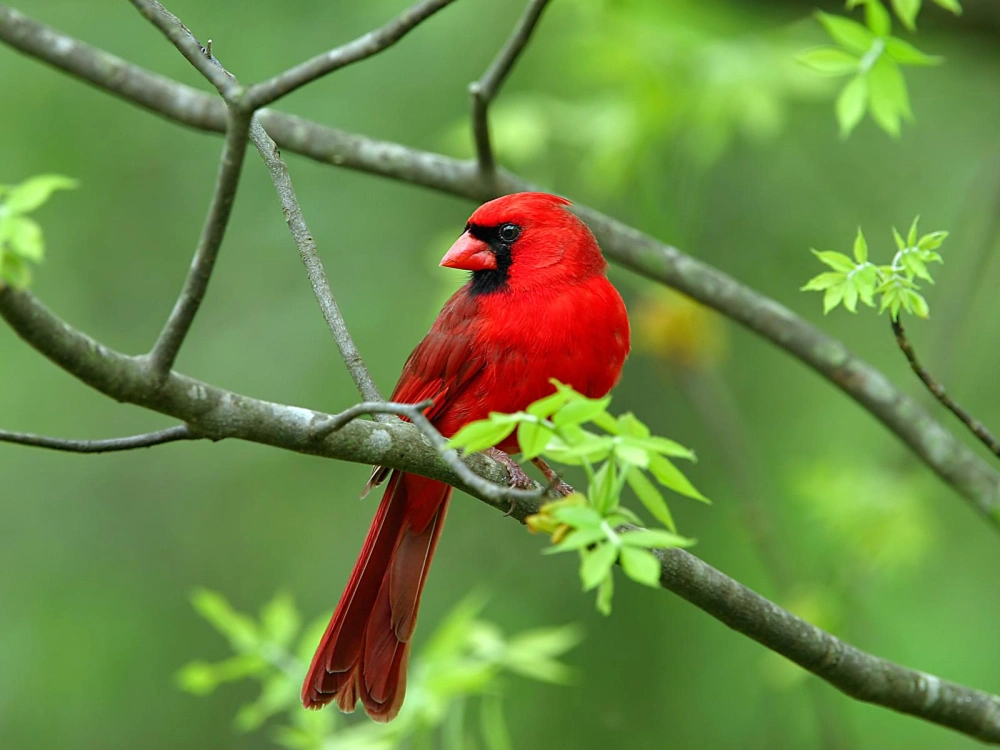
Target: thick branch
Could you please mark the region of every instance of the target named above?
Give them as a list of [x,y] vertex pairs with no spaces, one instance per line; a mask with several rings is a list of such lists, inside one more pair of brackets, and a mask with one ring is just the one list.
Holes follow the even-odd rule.
[[204,437],[191,431],[187,425],[179,425],[159,431],[121,438],[91,440],[80,440],[56,438],[26,433],[19,433],[0,430],[0,442],[5,442],[66,452],[91,454],[96,453],[116,452],[151,447],[178,441],[196,440]]
[[[522,521],[539,510],[538,499],[491,500],[467,485],[414,425],[398,422],[383,424],[345,418],[363,411],[361,405],[339,417],[263,401],[225,391],[174,372],[158,387],[138,360],[110,350],[54,316],[28,292],[0,288],[0,314],[27,343],[74,376],[112,398],[146,407],[185,421],[200,435],[214,439],[238,438],[302,453],[389,467],[445,481]],[[1000,744],[1000,701],[998,697],[893,664],[851,646],[795,616],[683,550],[657,551],[662,567],[661,584],[729,626],[781,654],[855,698],[906,713],[986,741]],[[499,485],[508,481],[505,468],[480,453],[465,459],[470,468],[481,477]],[[328,432],[331,423],[339,429]]]
[[978,420],[957,403],[952,397],[948,395],[943,385],[936,380],[920,363],[913,347],[906,334],[905,329],[901,321],[890,316],[892,326],[898,346],[904,354],[910,366],[913,371],[937,400],[948,409],[994,454],[1000,457],[1000,441]]
[[169,373],[204,298],[229,221],[244,161],[250,122],[250,115],[231,109],[225,145],[221,158],[220,169],[208,215],[185,284],[165,325],[148,357],[151,369],[161,380]]
[[[720,271],[592,209],[578,205],[574,209],[592,227],[608,258],[653,280],[667,284],[732,318],[800,359],[843,390],[903,440],[934,471],[1000,530],[1000,475],[918,405],[895,388],[883,374],[852,354],[843,343],[826,335],[782,305],[741,284]],[[500,169],[495,185],[481,177],[476,164],[329,128],[298,117],[263,110],[259,119],[279,147],[326,163],[386,177],[477,200],[492,198],[494,193],[536,188]],[[221,132],[226,128],[225,104],[205,94],[149,72],[64,35],[0,4],[0,39],[10,45],[145,108],[198,129]]]
[[488,118],[488,108],[518,58],[525,48],[549,0],[529,0],[524,12],[504,46],[480,79],[469,86],[472,128],[479,168],[484,177],[492,178],[496,168],[491,142]]
[[319,55],[268,80],[250,87],[247,98],[251,107],[255,109],[269,105],[278,99],[319,78],[348,65],[365,59],[381,52],[394,44],[419,24],[455,0],[423,0],[383,26],[341,46]]
[[988,743],[1000,744],[1000,697],[903,667],[863,651],[808,623],[683,550],[654,550],[662,564],[661,584],[730,627],[789,659],[853,698],[908,714],[955,730]]

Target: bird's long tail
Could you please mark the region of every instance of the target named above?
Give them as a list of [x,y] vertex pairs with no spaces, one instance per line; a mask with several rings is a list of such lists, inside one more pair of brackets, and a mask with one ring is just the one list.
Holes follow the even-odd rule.
[[342,711],[352,712],[360,699],[368,715],[376,721],[387,722],[395,717],[403,702],[410,641],[415,626],[420,597],[443,524],[452,488],[445,484],[411,474],[393,472],[345,590],[315,653],[301,692],[301,699],[305,708],[319,708],[335,700]]

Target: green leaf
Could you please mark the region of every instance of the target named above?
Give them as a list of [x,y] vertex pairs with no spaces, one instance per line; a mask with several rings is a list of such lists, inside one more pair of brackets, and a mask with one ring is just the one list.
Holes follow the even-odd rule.
[[933,283],[933,279],[928,271],[924,262],[919,253],[914,251],[911,251],[902,253],[900,261],[906,272],[912,276],[926,280]]
[[270,718],[276,714],[289,708],[296,702],[297,694],[296,685],[283,673],[278,673],[264,681],[259,697],[252,703],[242,706],[235,717],[234,724],[237,730],[243,732],[249,732],[258,729]]
[[[485,750],[513,750],[514,746],[502,710],[502,696],[498,693],[494,695],[485,694],[480,702],[480,724]],[[460,739],[456,747],[463,747],[462,740]]]
[[519,424],[517,430],[517,439],[524,459],[532,459],[540,455],[554,435],[551,429],[540,422],[524,421]]
[[847,138],[863,118],[867,107],[868,97],[868,87],[867,78],[863,75],[859,74],[852,79],[843,89],[838,97],[836,104],[836,113],[842,138]]
[[823,272],[809,280],[805,286],[801,287],[800,291],[822,291],[844,283],[847,277],[844,272]]
[[614,580],[613,576],[609,574],[601,583],[597,592],[596,606],[599,612],[605,616],[610,616],[612,609],[612,603],[614,588]]
[[650,471],[660,484],[682,495],[708,503],[712,502],[697,490],[686,477],[672,462],[661,456],[653,456],[650,462]]
[[571,465],[580,465],[585,461],[594,463],[605,460],[610,454],[614,445],[613,438],[606,436],[599,436],[587,434],[583,441],[577,445],[567,446],[558,437],[551,440],[546,449],[546,455],[559,463]]
[[571,424],[576,425],[591,421],[599,414],[605,411],[611,400],[610,395],[601,399],[584,399],[570,402],[554,414],[553,421],[558,427]]
[[628,484],[641,502],[653,516],[671,531],[676,532],[676,527],[668,506],[658,489],[638,467],[631,467],[626,477]]
[[907,247],[906,242],[903,238],[898,231],[894,225],[892,228],[893,237],[898,249],[900,252],[905,251]]
[[822,75],[837,76],[846,75],[858,71],[859,58],[843,49],[836,47],[828,46],[806,50],[799,54],[796,59],[814,71]]
[[871,31],[860,23],[844,17],[829,14],[819,11],[816,15],[831,37],[839,44],[851,51],[862,55],[871,47],[874,37]]
[[860,227],[859,226],[853,248],[853,255],[858,264],[863,264],[867,262],[868,258],[868,248],[866,240]]
[[868,0],[865,5],[866,24],[873,33],[880,37],[885,37],[889,35],[891,31],[891,16],[879,0]]
[[24,182],[10,189],[4,200],[4,206],[9,214],[21,214],[29,212],[44,204],[55,190],[73,189],[78,185],[78,181],[60,175],[50,174],[44,174],[30,178]]
[[618,427],[618,434],[630,437],[642,438],[646,438],[650,437],[650,431],[646,425],[637,418],[632,412],[627,412],[619,416],[617,421]]
[[623,547],[620,551],[620,560],[623,571],[632,579],[647,586],[658,587],[661,573],[661,565],[658,559],[649,551],[641,548],[633,547]]
[[843,298],[848,285],[845,284],[827,289],[824,295],[823,306],[824,304],[824,314],[828,314],[832,310],[841,302]]
[[919,12],[921,5],[921,0],[892,0],[893,9],[904,25],[909,31],[916,31],[916,18]]
[[854,279],[853,278],[844,285],[843,298],[843,302],[846,309],[852,313],[856,313],[858,298],[859,298],[858,289]]
[[869,90],[869,102],[873,118],[885,132],[897,137],[900,130],[900,119],[904,117],[908,119],[912,118],[906,85],[898,65],[889,58],[882,56],[874,64],[868,74]]
[[192,595],[191,600],[194,607],[204,618],[229,640],[234,650],[243,652],[256,649],[261,641],[255,624],[252,619],[242,613],[235,611],[221,594],[207,589],[197,589]]
[[635,441],[624,437],[615,438],[614,453],[617,458],[624,463],[645,468],[649,465],[650,455],[650,451]]
[[933,0],[937,5],[957,15],[962,15],[962,8],[958,0]]
[[467,453],[473,453],[487,449],[496,445],[508,437],[515,430],[516,422],[495,420],[491,418],[470,423],[461,428],[448,442],[448,447],[455,449],[462,449]]
[[604,518],[592,507],[581,505],[563,505],[552,511],[552,516],[558,521],[578,529],[589,528],[599,528]]
[[924,297],[916,291],[912,290],[905,290],[905,304],[908,311],[920,318],[925,319],[929,317],[929,307]]
[[846,255],[842,253],[831,251],[818,251],[813,248],[812,252],[820,261],[837,271],[844,273],[848,273],[856,269],[856,264]]
[[589,551],[583,551],[580,569],[580,575],[584,591],[588,591],[598,587],[605,578],[610,575],[612,567],[618,556],[618,548],[610,542],[606,542]]
[[563,406],[569,401],[570,395],[566,391],[557,390],[556,392],[537,401],[527,408],[527,413],[540,419],[546,419]]
[[543,550],[543,554],[556,554],[569,551],[577,550],[608,539],[608,535],[603,526],[597,527],[579,528],[568,533],[558,544],[548,547]]
[[914,247],[917,245],[918,237],[918,229],[919,215],[912,222],[907,235],[907,243],[908,247]]
[[891,37],[886,40],[886,53],[900,65],[921,66],[935,66],[940,64],[945,60],[941,56],[929,55],[921,51],[911,44],[896,37]]
[[618,478],[614,461],[605,461],[595,474],[590,490],[591,495],[590,499],[593,506],[603,516],[618,504],[616,493]]
[[661,454],[667,456],[687,459],[693,461],[697,460],[694,451],[672,440],[656,436],[641,438],[637,438],[630,441],[636,445]]
[[23,258],[38,263],[44,258],[44,245],[41,227],[33,220],[28,217],[15,215],[7,218],[4,232],[9,248],[15,253]]
[[940,247],[949,234],[947,231],[938,231],[925,235],[919,239],[917,246],[920,250],[925,251],[935,250]]
[[561,656],[579,645],[584,639],[584,629],[578,625],[571,624],[567,625],[538,628],[521,632],[510,638],[508,645],[509,651],[525,656],[546,657],[551,658]]
[[694,540],[686,538],[670,532],[657,529],[637,529],[639,530],[619,532],[619,538],[623,546],[649,548],[684,548],[693,546]]
[[287,647],[301,627],[301,617],[290,595],[283,592],[276,595],[263,607],[260,618],[263,636],[270,641],[283,647]]

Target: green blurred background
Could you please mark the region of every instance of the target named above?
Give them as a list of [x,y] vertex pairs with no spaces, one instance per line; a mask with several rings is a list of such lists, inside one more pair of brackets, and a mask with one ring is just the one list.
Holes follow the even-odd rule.
[[[876,256],[893,253],[890,230],[921,214],[923,230],[950,229],[929,322],[910,325],[918,351],[958,398],[985,422],[1000,429],[996,235],[1000,188],[1000,27],[992,4],[968,2],[962,20],[929,5],[914,43],[948,59],[941,68],[907,70],[917,121],[895,142],[866,121],[846,143],[838,139],[832,105],[835,85],[795,66],[793,53],[824,40],[807,2],[555,1],[494,110],[502,160],[525,176],[640,227],[750,284],[842,339],[910,393],[925,398],[893,342],[887,320],[872,313],[821,315],[820,297],[797,289],[820,269],[808,248],[847,250],[860,223]],[[234,734],[231,715],[255,690],[236,685],[206,699],[181,693],[172,676],[188,660],[226,656],[226,644],[189,606],[191,589],[207,585],[249,611],[285,589],[311,619],[335,605],[376,505],[356,500],[368,469],[230,441],[87,458],[0,444],[0,747],[270,747],[268,734]],[[833,387],[768,343],[617,268],[611,273],[631,308],[637,343],[613,403],[700,452],[690,476],[716,504],[671,503],[682,532],[700,539],[695,552],[729,574],[876,655],[999,693],[1000,539],[885,430]],[[621,582],[609,620],[579,591],[573,559],[541,558],[542,541],[475,501],[455,500],[423,603],[416,649],[449,609],[478,584],[493,592],[484,615],[508,630],[579,621],[587,639],[566,658],[580,673],[571,688],[512,681],[505,707],[515,747],[973,747],[973,742],[919,721],[849,700],[672,595]],[[68,321],[123,352],[144,352],[157,334],[181,283],[209,201],[221,140],[168,123],[0,47],[0,183],[52,171],[80,178],[80,190],[57,195],[36,215],[46,229],[49,259],[36,273],[35,292]],[[177,364],[187,374],[257,397],[336,412],[358,400],[314,302],[264,168],[251,157],[209,296]],[[355,342],[385,392],[456,281],[435,264],[474,206],[455,198],[285,155]],[[281,108],[334,126],[458,156],[468,156],[466,85],[488,64],[521,10],[521,3],[460,0],[382,56],[330,76],[281,102]],[[258,80],[379,24],[403,7],[401,2],[261,2],[174,0],[170,6],[244,82]],[[0,326],[0,427],[72,437],[108,437],[167,426],[164,418],[107,400],[61,372]],[[59,29],[166,75],[204,87],[185,61],[125,3],[19,0],[17,8]]]

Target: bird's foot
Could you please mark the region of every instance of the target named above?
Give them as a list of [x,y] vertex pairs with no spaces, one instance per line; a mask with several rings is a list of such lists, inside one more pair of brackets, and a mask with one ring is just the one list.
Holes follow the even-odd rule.
[[558,474],[548,466],[546,462],[540,458],[531,459],[533,464],[540,470],[545,477],[551,490],[562,497],[565,497],[575,492],[574,488],[560,478]]
[[520,466],[509,454],[494,447],[483,451],[486,455],[502,464],[507,469],[509,476],[509,485],[513,488],[525,490],[533,489],[534,481],[529,477],[526,474]]

